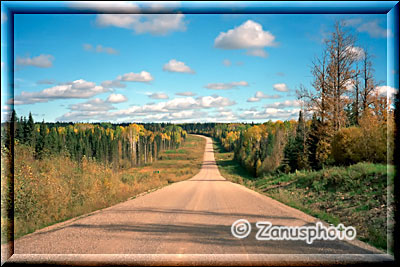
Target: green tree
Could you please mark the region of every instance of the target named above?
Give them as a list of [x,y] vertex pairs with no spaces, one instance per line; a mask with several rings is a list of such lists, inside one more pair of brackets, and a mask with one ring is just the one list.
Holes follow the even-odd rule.
[[30,146],[34,147],[36,139],[35,124],[31,113],[30,111],[27,123],[25,124],[24,131],[24,143],[25,143]]

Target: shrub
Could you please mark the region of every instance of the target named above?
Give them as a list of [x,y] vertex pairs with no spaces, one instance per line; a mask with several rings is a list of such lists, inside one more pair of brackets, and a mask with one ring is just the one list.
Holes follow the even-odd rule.
[[350,127],[348,128],[344,128],[338,131],[335,135],[332,142],[332,155],[336,163],[341,164],[347,164],[345,165],[352,164],[358,162],[362,160],[362,156],[359,149],[360,144],[363,140],[362,135],[363,135],[361,129],[358,127]]

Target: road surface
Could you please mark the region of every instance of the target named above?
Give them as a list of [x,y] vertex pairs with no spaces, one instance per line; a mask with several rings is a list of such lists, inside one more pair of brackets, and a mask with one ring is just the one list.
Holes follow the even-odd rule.
[[[191,179],[169,185],[159,190],[73,220],[48,227],[18,239],[14,244],[14,254],[162,254],[178,254],[181,258],[191,254],[240,254],[243,259],[251,259],[251,254],[269,254],[279,258],[279,254],[297,254],[298,259],[305,258],[298,254],[322,254],[333,254],[331,261],[335,261],[341,257],[345,259],[353,259],[351,255],[337,255],[341,254],[369,254],[379,252],[359,241],[351,243],[342,241],[315,241],[310,245],[303,241],[259,241],[255,239],[257,221],[269,221],[274,225],[296,226],[315,225],[316,219],[297,210],[282,204],[270,198],[250,190],[245,187],[228,181],[221,176],[215,162],[211,138],[207,138],[203,165],[200,172]],[[254,228],[247,238],[241,239],[235,238],[231,233],[231,224],[239,219],[247,219]],[[11,258],[15,260],[34,259],[28,255],[15,255]],[[291,259],[290,255],[282,255],[280,259]],[[308,263],[314,258],[305,255]],[[237,258],[225,257],[228,261]],[[358,260],[366,258],[358,255]]]

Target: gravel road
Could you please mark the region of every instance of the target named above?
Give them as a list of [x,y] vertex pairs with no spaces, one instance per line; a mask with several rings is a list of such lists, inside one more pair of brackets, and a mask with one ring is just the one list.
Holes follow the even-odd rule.
[[[228,262],[237,259],[248,260],[257,259],[271,262],[271,257],[275,257],[275,264],[299,260],[305,263],[321,262],[325,259],[332,263],[342,260],[346,262],[367,260],[391,260],[391,258],[375,249],[359,241],[348,242],[342,241],[315,241],[311,244],[301,241],[259,241],[255,239],[257,221],[269,221],[274,225],[294,226],[315,225],[317,219],[240,185],[228,181],[220,175],[215,162],[211,138],[205,137],[207,139],[203,165],[201,171],[191,179],[169,185],[163,188],[105,209],[45,228],[18,239],[14,244],[14,254],[10,260],[17,261],[52,260],[52,255],[26,255],[30,254],[76,254],[67,256],[58,255],[59,260],[65,261],[69,259],[82,260],[78,254],[135,254],[143,260],[150,254],[157,254],[165,258],[163,264],[173,262],[171,257],[179,257],[173,259],[187,259],[191,255],[201,261],[206,258],[194,254],[226,254],[219,256]],[[247,238],[237,239],[231,233],[231,224],[239,219],[249,220],[253,229]],[[130,260],[125,256],[117,257],[110,255],[114,262],[120,259]],[[218,259],[210,256],[215,264]],[[263,257],[255,254],[270,254]]]

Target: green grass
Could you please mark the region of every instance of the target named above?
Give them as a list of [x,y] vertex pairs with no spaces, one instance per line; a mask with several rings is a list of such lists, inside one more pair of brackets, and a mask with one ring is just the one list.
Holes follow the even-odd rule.
[[181,154],[185,154],[187,151],[188,150],[180,149],[178,150],[168,150],[163,153],[168,154],[177,154],[177,153]]
[[269,175],[259,178],[255,178],[248,174],[245,169],[233,160],[233,153],[225,151],[214,141],[215,157],[221,174],[230,181],[242,184],[254,190],[329,223],[336,225],[342,223],[346,226],[352,226],[356,228],[358,238],[382,250],[387,250],[387,188],[387,180],[389,185],[393,184],[394,176],[393,166],[380,164],[360,163],[345,167],[331,167],[316,171],[297,171],[297,173]]
[[231,181],[236,183],[243,184],[247,182],[253,181],[255,178],[248,173],[238,162],[234,160],[234,153],[225,151],[225,149],[217,142],[213,139],[214,156],[222,176]]

